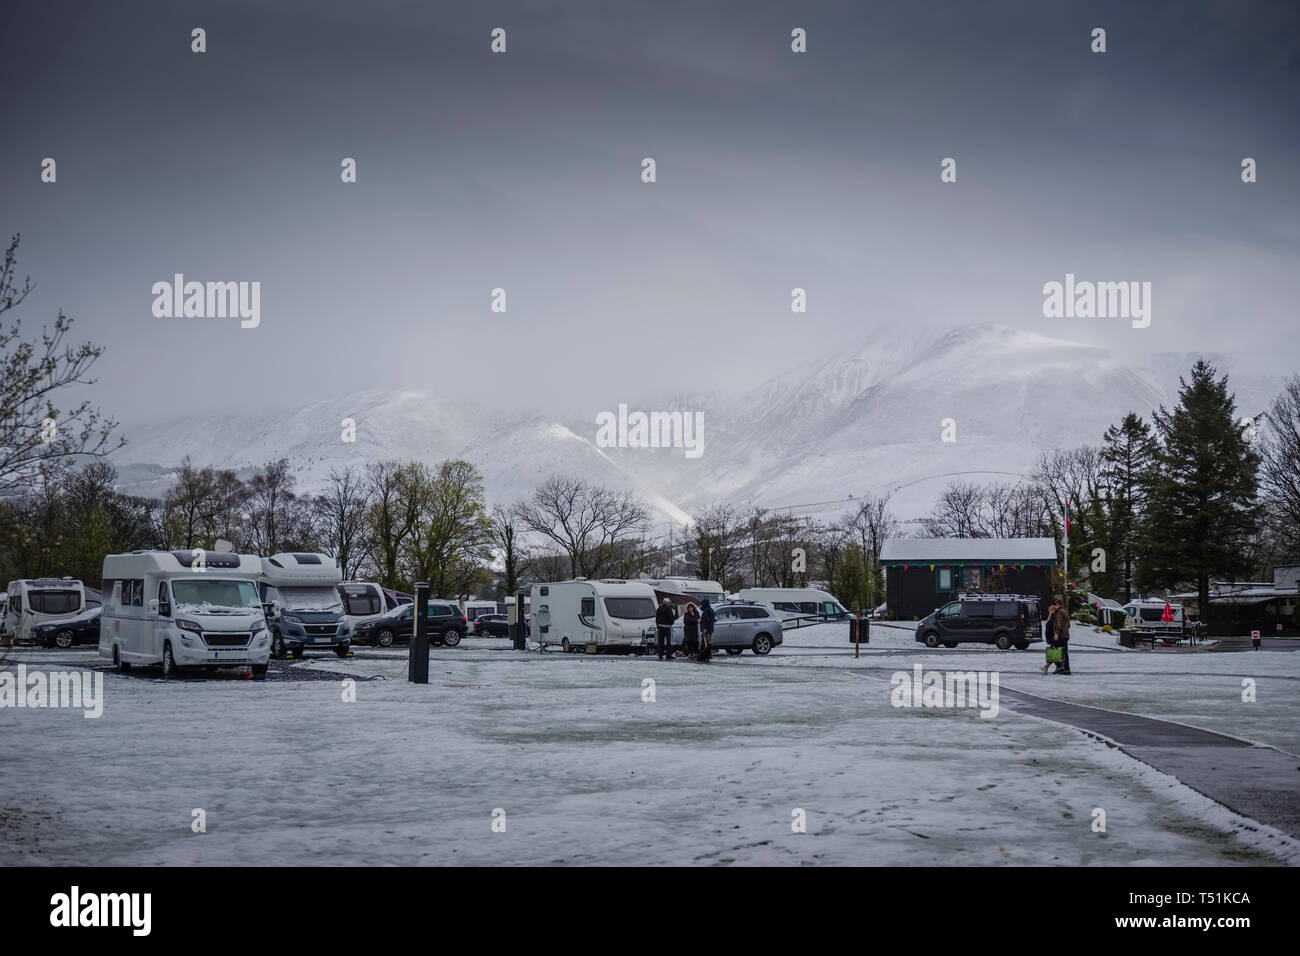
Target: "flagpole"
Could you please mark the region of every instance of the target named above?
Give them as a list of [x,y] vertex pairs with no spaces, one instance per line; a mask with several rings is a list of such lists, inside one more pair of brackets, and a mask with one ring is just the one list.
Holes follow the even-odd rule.
[[1063,584],[1062,593],[1067,613],[1069,613],[1068,598],[1068,547],[1069,525],[1069,508],[1067,499],[1065,507],[1065,529],[1063,555],[1064,555],[1063,570]]

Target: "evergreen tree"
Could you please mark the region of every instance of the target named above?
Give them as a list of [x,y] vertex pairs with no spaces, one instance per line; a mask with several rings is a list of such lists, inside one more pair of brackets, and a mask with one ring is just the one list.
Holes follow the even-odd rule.
[[1245,552],[1249,537],[1256,531],[1259,508],[1257,497],[1260,459],[1236,421],[1234,396],[1228,391],[1227,376],[1217,380],[1215,368],[1202,359],[1193,367],[1191,381],[1180,380],[1179,404],[1170,412],[1163,407],[1154,416],[1159,440],[1146,490],[1147,503],[1140,533],[1139,558],[1139,582],[1167,586],[1195,580],[1202,619],[1208,611],[1210,577],[1216,575],[1232,576],[1247,570]]
[[1124,604],[1131,600],[1135,555],[1140,517],[1145,497],[1144,488],[1152,462],[1154,443],[1149,425],[1136,413],[1129,413],[1118,426],[1110,426],[1105,433],[1102,450],[1103,476],[1107,486],[1109,519],[1112,546],[1119,561],[1117,592],[1122,591]]

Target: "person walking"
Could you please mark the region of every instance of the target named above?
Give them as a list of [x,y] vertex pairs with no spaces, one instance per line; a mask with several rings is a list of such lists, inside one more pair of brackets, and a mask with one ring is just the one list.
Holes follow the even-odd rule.
[[672,659],[673,653],[671,638],[671,629],[677,615],[672,603],[668,598],[664,598],[655,615],[657,630],[657,652],[659,660]]
[[1055,613],[1058,606],[1054,603],[1049,607],[1044,621],[1045,635],[1047,655],[1047,659],[1041,669],[1041,673],[1046,674],[1053,661],[1050,651],[1057,646],[1055,639]]
[[682,616],[684,635],[682,649],[685,654],[690,657],[696,657],[699,649],[699,636],[700,614],[694,603],[688,603]]
[[707,662],[711,656],[711,650],[710,643],[715,623],[715,613],[707,597],[702,602],[700,625],[700,648],[698,657],[700,661]]
[[1063,675],[1071,675],[1068,653],[1068,647],[1070,627],[1070,621],[1067,604],[1063,603],[1056,610],[1054,617],[1055,627],[1055,637],[1058,645],[1061,649],[1062,658],[1057,673]]

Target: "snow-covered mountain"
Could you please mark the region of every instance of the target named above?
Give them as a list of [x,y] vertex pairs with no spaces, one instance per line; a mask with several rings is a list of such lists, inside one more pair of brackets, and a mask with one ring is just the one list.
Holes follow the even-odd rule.
[[[627,402],[632,410],[704,412],[704,453],[693,460],[682,449],[597,448],[596,414],[616,408],[618,401],[600,401],[581,417],[547,416],[544,395],[512,419],[467,399],[425,390],[365,391],[299,407],[288,406],[246,416],[199,411],[166,424],[127,428],[128,446],[116,456],[127,489],[156,494],[168,485],[173,467],[188,454],[197,463],[245,470],[282,456],[290,459],[303,490],[320,490],[330,470],[387,458],[417,458],[433,464],[446,457],[466,458],[483,470],[490,501],[510,503],[526,495],[547,474],[577,474],[595,482],[638,492],[665,518],[681,522],[694,510],[722,499],[773,506],[813,505],[800,513],[841,511],[850,495],[893,493],[896,512],[905,517],[926,513],[936,493],[956,475],[1004,477],[1028,471],[1040,450],[1099,440],[1105,428],[1131,409],[1148,418],[1153,408],[1174,403],[1179,375],[1186,375],[1197,356],[1168,353],[1135,357],[999,326],[965,326],[934,337],[862,341],[825,359],[796,367],[737,396],[692,395],[644,396]],[[1282,382],[1243,372],[1240,361],[1211,355],[1221,372],[1230,373],[1242,412],[1262,412]],[[346,417],[356,422],[356,442],[341,441]],[[956,441],[942,441],[945,418],[955,422]]]

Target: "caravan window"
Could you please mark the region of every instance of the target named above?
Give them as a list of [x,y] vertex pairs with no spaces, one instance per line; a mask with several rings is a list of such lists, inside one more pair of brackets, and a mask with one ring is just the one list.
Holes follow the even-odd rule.
[[63,614],[74,613],[81,610],[79,595],[75,591],[67,590],[40,590],[30,592],[29,608],[37,613],[52,614]]
[[607,613],[613,618],[634,620],[651,619],[655,618],[655,606],[654,599],[650,597],[606,597],[604,601]]
[[372,588],[339,588],[347,615],[371,615],[378,614],[385,610],[382,604],[380,595]]

